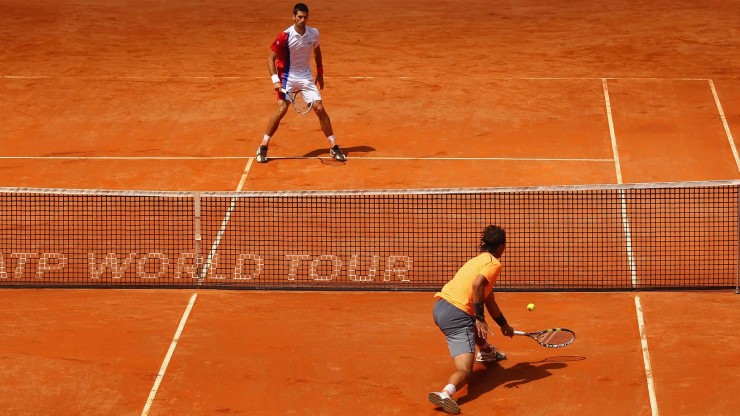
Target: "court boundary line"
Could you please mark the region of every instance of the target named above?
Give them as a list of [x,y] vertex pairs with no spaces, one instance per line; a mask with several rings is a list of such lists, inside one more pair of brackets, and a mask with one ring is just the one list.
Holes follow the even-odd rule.
[[728,123],[720,100],[716,89],[713,80],[709,79],[708,81],[719,115],[724,128],[725,133],[732,151],[735,162],[739,173],[740,171],[740,158]]
[[[147,81],[178,80],[231,80],[235,81],[252,80],[269,80],[270,78],[266,76],[117,76],[113,75],[105,76],[93,76],[37,75],[22,75],[7,74],[0,75],[0,79],[16,80],[70,79],[112,81],[110,80]],[[531,80],[535,81],[540,80],[559,80],[563,81],[574,80],[629,80],[682,81],[708,81],[713,78],[707,77],[546,77],[487,77],[488,80]],[[387,79],[410,80],[420,79],[429,80],[425,77],[401,76],[355,76],[351,75],[341,76],[333,75],[335,76],[325,76],[325,78],[341,79],[356,79],[360,80]]]
[[[0,156],[0,160],[103,160],[193,160],[237,160],[254,159],[254,156]],[[382,156],[353,156],[350,160],[399,160],[403,161],[416,160],[426,160],[449,161],[462,160],[466,161],[470,160],[487,161],[540,161],[547,162],[551,161],[556,162],[597,162],[602,163],[607,162],[611,163],[615,160],[608,158],[531,158],[509,157],[410,157],[390,156],[386,157]],[[288,160],[292,159],[301,160],[320,159],[333,160],[333,158],[326,156],[270,156],[270,159]]]
[[[722,124],[738,170],[740,173],[740,157],[738,153],[730,127],[728,123],[716,88],[712,79],[709,79],[708,81]],[[736,284],[735,293],[740,295],[740,268],[736,272]]]
[[150,410],[171,359],[184,329],[186,323],[191,312],[198,294],[194,293],[191,297],[180,320],[180,321],[158,373],[141,414],[143,416],[147,416]]
[[[238,199],[236,196],[232,196],[229,207],[221,223],[221,225],[213,242],[203,268],[200,272],[200,276],[199,281],[205,279],[209,270],[218,247],[225,232]],[[244,169],[236,189],[235,192],[241,192],[244,184],[250,171],[255,158],[256,157],[250,157]]]
[[635,304],[637,316],[640,339],[645,371],[652,416],[658,416],[659,414],[657,399],[655,392],[655,384],[653,376],[650,355],[648,345],[647,336],[645,328],[644,314],[640,300],[639,295],[635,295]]

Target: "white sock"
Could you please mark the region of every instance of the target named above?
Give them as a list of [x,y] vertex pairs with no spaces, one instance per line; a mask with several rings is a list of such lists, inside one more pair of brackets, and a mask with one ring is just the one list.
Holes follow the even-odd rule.
[[454,395],[456,391],[456,387],[452,384],[447,384],[443,389],[442,391],[447,393],[450,397]]
[[329,142],[331,147],[336,146],[335,139],[334,135],[329,135],[331,136],[327,136],[327,138]]
[[261,145],[264,145],[268,147],[271,136],[265,134],[262,141]]

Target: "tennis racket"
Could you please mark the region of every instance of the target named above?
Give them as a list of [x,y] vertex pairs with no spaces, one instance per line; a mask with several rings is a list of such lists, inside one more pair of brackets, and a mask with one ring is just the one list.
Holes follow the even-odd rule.
[[300,90],[295,91],[291,91],[283,90],[283,92],[287,98],[291,103],[296,111],[300,114],[307,114],[312,108],[313,102],[307,102],[302,91]]
[[541,345],[548,348],[561,348],[570,345],[575,339],[575,332],[571,330],[563,328],[551,328],[535,332],[514,331],[514,335],[527,336],[531,338]]

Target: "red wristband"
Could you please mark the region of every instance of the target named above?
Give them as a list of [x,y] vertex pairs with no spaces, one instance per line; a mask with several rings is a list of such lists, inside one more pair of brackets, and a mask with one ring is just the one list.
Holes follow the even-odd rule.
[[317,75],[322,75],[324,73],[323,66],[317,66],[316,68],[317,72]]

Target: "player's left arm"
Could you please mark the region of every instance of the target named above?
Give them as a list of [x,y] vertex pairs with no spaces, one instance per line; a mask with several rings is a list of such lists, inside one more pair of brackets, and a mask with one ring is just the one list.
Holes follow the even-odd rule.
[[316,66],[316,77],[315,82],[321,90],[324,86],[323,69],[323,63],[321,50],[320,45],[314,48],[314,55]]

